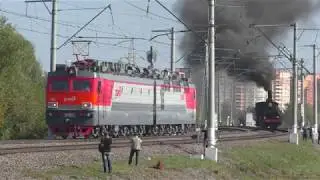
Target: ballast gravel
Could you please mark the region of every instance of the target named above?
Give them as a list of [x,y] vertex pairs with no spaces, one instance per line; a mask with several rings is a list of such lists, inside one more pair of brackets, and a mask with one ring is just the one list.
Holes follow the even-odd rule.
[[[96,150],[73,150],[75,151],[51,152],[25,153],[4,155],[0,156],[0,180],[13,180],[18,179],[16,180],[25,179],[23,180],[34,179],[26,176],[26,171],[30,170],[34,171],[38,171],[47,170],[59,167],[68,166],[77,166],[92,163],[96,161],[101,161],[100,153]],[[171,145],[151,146],[143,147],[143,150],[141,152],[141,158],[147,158],[151,156],[158,155],[185,154],[201,154],[203,150],[202,144],[185,144],[181,145]],[[112,155],[113,160],[124,160],[128,159],[129,155],[129,147],[127,148],[121,148],[113,149],[114,154]],[[238,142],[223,142],[220,150],[228,149],[238,145],[242,145],[245,143]],[[262,140],[250,140],[245,142],[246,145],[249,142],[255,143]],[[69,179],[66,177],[60,176],[62,177],[56,177],[53,179]]]
[[[25,153],[16,154],[12,154],[0,156],[0,179],[6,179],[10,180],[19,179],[31,179],[24,176],[24,172],[29,169],[38,171],[51,169],[54,168],[64,166],[81,165],[91,163],[95,161],[101,161],[101,156],[98,150],[73,150],[75,151],[52,152]],[[141,157],[144,158],[155,155],[185,154],[192,154],[201,152],[201,145],[191,144],[190,145],[168,146],[153,146],[143,147],[143,150],[141,152]],[[119,160],[128,159],[129,155],[129,148],[121,148],[113,149],[114,153],[112,157],[114,161],[115,160]]]

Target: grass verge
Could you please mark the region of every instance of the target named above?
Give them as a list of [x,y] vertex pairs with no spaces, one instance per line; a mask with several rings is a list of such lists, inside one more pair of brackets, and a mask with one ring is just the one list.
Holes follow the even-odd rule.
[[[127,165],[127,161],[119,161],[113,162],[113,171],[112,175],[102,173],[102,169],[101,162],[96,162],[83,166],[62,166],[55,169],[44,172],[38,172],[30,170],[26,171],[26,176],[43,179],[51,179],[58,176],[63,176],[69,179],[87,179],[91,178],[98,179],[185,179],[212,179],[209,177],[215,177],[218,179],[296,179],[320,179],[320,159],[318,147],[315,148],[310,142],[303,142],[298,146],[292,144],[273,141],[270,141],[258,144],[254,144],[246,147],[236,148],[220,154],[221,162],[217,164],[207,160],[190,159],[190,156],[172,156],[154,157],[150,160],[142,160],[138,167]],[[150,168],[160,160],[164,161],[165,170],[161,171]]]

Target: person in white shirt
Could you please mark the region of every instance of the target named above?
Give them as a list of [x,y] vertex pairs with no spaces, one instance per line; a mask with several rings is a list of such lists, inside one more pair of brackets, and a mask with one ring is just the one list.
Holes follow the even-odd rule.
[[130,153],[129,160],[128,164],[131,165],[132,163],[132,159],[135,153],[136,157],[136,165],[138,165],[139,152],[141,151],[141,145],[142,141],[136,134],[131,140],[131,148]]

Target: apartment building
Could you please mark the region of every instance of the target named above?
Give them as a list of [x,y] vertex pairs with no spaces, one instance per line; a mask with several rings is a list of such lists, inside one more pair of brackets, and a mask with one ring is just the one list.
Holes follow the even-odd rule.
[[[272,83],[273,99],[277,102],[278,102],[281,109],[284,110],[285,110],[287,106],[290,102],[291,101],[292,85],[292,73],[290,70],[286,69],[277,69],[276,72],[276,76]],[[299,78],[298,83],[298,93],[297,91],[298,99],[298,103],[301,103],[301,81]]]
[[[305,100],[307,104],[313,105],[313,98],[314,100],[313,91],[313,75],[307,75],[304,80],[304,84],[305,94],[306,99]],[[320,78],[320,74],[317,74],[317,77],[316,75],[318,82]]]

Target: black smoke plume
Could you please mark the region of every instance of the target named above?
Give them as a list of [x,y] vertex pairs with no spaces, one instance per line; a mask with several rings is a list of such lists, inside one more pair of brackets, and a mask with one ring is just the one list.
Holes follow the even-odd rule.
[[[319,8],[319,1],[305,0],[240,0],[235,1],[229,0],[216,0],[215,14],[216,20],[216,48],[233,49],[236,51],[229,51],[216,49],[216,60],[222,59],[220,62],[226,61],[235,62],[235,69],[229,67],[228,74],[232,76],[242,74],[241,78],[246,81],[254,81],[259,86],[269,90],[274,71],[273,66],[266,58],[258,58],[269,56],[267,51],[270,45],[263,36],[253,29],[249,28],[249,24],[291,24],[301,19],[308,19],[309,15],[315,10]],[[192,29],[196,31],[207,31],[208,21],[208,0],[178,0],[174,7],[175,11],[179,14],[180,18]],[[196,68],[201,67],[200,62],[196,60],[205,55],[205,49],[204,42],[199,39],[194,33],[189,33],[184,36],[179,48],[186,53],[193,51],[193,55],[185,58],[186,65]],[[285,28],[275,31],[275,28],[263,28],[262,30],[272,39],[277,38],[285,32],[292,32],[289,28]],[[198,34],[206,40],[207,32]],[[222,66],[217,63],[218,68]]]

